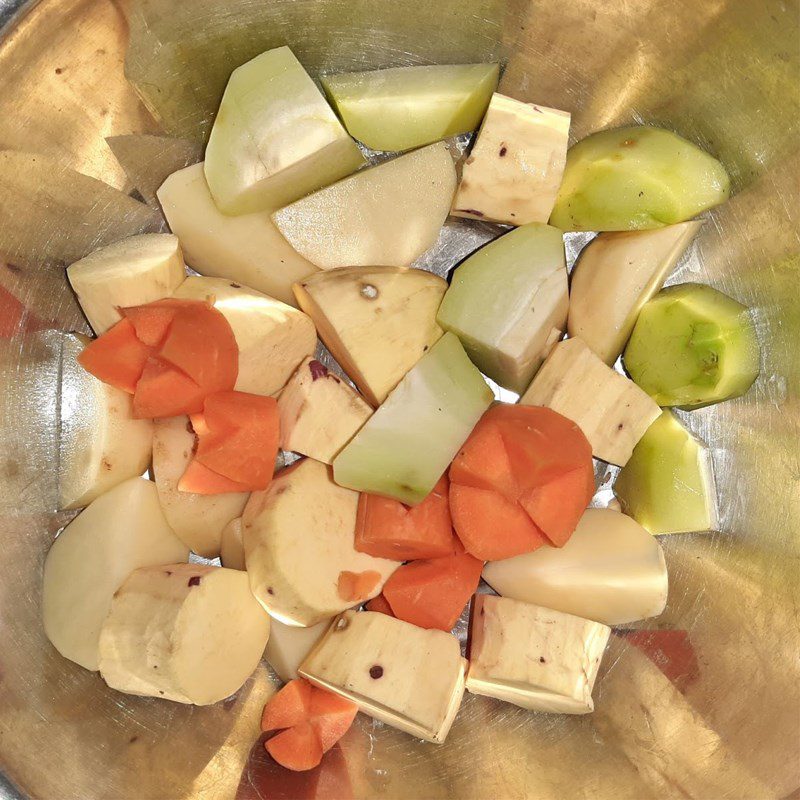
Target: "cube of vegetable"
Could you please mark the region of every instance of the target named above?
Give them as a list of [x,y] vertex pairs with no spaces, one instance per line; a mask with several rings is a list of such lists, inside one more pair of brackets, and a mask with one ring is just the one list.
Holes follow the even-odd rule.
[[705,445],[684,428],[671,411],[665,410],[651,426],[637,445],[627,464],[620,472],[614,485],[614,492],[624,510],[652,534],[682,533],[713,530],[717,524],[716,495],[711,457]]
[[668,578],[664,555],[657,539],[630,517],[609,509],[589,508],[584,513],[570,540],[561,548],[543,546],[533,552],[486,564],[483,571],[484,578],[501,596],[539,605],[613,626],[655,616],[662,612],[667,601]]
[[325,76],[321,79],[323,87],[351,135],[372,149],[387,151],[403,151],[473,130],[478,127],[497,83],[499,71],[498,64],[467,64],[405,67]]
[[359,394],[321,363],[311,358],[306,358],[281,392],[278,403],[282,449],[307,455],[328,465],[364,424],[372,413],[372,409]]
[[549,222],[565,231],[590,230],[607,231],[649,229],[682,222],[725,201],[729,194],[729,178],[723,166],[709,154],[671,131],[649,126],[631,126],[592,134],[575,145],[568,151],[563,181]]
[[629,459],[634,447],[661,412],[659,406],[631,380],[613,370],[600,360],[580,338],[571,338],[557,344],[550,353],[528,389],[520,400],[521,404],[551,408],[577,423],[590,442],[595,457],[617,465],[624,465]]
[[568,328],[569,336],[580,337],[608,366],[613,365],[629,338],[642,307],[661,287],[701,227],[701,221],[691,221],[652,230],[601,233],[584,248],[571,275]]
[[516,225],[538,222],[546,223],[552,212],[564,170],[571,116],[566,112],[520,101],[495,93],[492,98],[474,146],[464,165],[461,182],[453,202],[453,215]]
[[475,596],[470,627],[470,662],[467,678],[467,688],[470,692],[496,698],[532,710],[555,713],[584,714],[593,711],[592,691],[603,653],[611,631],[608,626],[568,614],[507,598],[481,594]]
[[430,493],[493,398],[492,393],[480,374],[467,357],[457,338],[452,334],[445,334],[412,369],[334,461],[335,482],[352,489],[395,498],[408,505],[416,505]]
[[436,243],[441,227],[447,218],[456,184],[456,173],[452,157],[444,144],[437,143],[371,167],[276,211],[272,218],[280,232],[299,254],[321,269],[355,266],[407,266]]
[[561,336],[566,327],[568,308],[568,287],[562,231],[539,223],[531,223],[508,233],[483,247],[457,267],[437,317],[438,324],[457,335],[471,359],[481,371],[501,385],[519,393],[525,390],[549,349]]
[[235,215],[277,208],[351,173],[365,162],[355,142],[347,134],[310,77],[288,47],[280,47],[265,52],[234,70],[228,82],[206,148],[205,176],[216,205],[223,213]]
[[440,631],[423,629],[381,613],[349,611],[336,618],[325,636],[301,665],[298,672],[314,684],[356,702],[360,711],[419,738],[439,743],[444,741],[460,705],[463,694],[466,662],[461,656],[458,640],[450,634]]

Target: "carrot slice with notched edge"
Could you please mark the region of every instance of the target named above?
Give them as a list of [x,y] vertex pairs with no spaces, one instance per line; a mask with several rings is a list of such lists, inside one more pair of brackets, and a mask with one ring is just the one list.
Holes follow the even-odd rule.
[[444,475],[428,496],[417,506],[410,508],[396,500],[365,493],[360,494],[358,508],[354,546],[356,550],[373,556],[403,561],[417,559],[443,557],[453,553],[455,538],[453,534],[448,495],[449,483]]
[[206,432],[200,433],[195,459],[209,469],[234,481],[245,484],[252,490],[266,489],[272,480],[280,439],[278,406],[274,398],[238,392],[222,392],[206,397],[201,426]]
[[478,586],[484,563],[465,552],[443,558],[415,561],[398,568],[385,584],[383,593],[395,617],[423,628],[450,631],[453,627]]
[[191,460],[178,483],[178,491],[203,495],[215,495],[229,493],[243,493],[251,491],[247,484],[236,482],[209,469],[196,460]]
[[271,697],[265,706],[262,714],[261,731],[270,731],[289,727],[309,720],[311,708],[312,686],[306,679],[295,679],[290,681]]
[[137,338],[134,327],[129,320],[123,319],[98,338],[90,342],[78,356],[78,362],[89,372],[103,382],[134,395],[134,393],[153,350]]
[[265,742],[265,748],[274,760],[286,768],[295,771],[303,771],[311,769],[320,764],[323,754],[323,749],[318,732],[310,722],[304,722],[282,731]]
[[117,309],[124,318],[131,320],[139,340],[151,347],[158,347],[164,339],[177,312],[180,308],[193,307],[197,301],[167,298],[142,305]]
[[356,603],[365,601],[374,591],[381,579],[380,573],[371,570],[361,572],[341,571],[338,578],[337,587],[338,594],[344,601]]
[[133,417],[138,418],[153,418],[177,416],[202,411],[205,395],[205,391],[188,376],[179,369],[157,357],[150,357],[147,362],[135,389],[133,403]]
[[341,696],[317,687],[312,687],[310,715],[312,725],[317,732],[324,752],[330,750],[344,735],[352,724],[358,711],[358,706],[353,702]]

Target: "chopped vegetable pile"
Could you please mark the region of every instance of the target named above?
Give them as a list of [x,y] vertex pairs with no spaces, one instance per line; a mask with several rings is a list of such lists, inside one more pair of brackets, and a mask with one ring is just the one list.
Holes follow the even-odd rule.
[[[759,375],[756,329],[746,307],[709,285],[663,285],[702,226],[691,218],[727,200],[730,185],[723,164],[674,132],[646,126],[596,132],[568,149],[570,113],[497,94],[497,64],[410,67],[322,77],[323,93],[286,46],[263,53],[232,72],[202,161],[172,174],[156,193],[172,233],[138,235],[103,247],[68,267],[67,276],[97,338],[65,338],[63,379],[93,398],[94,416],[81,426],[62,418],[61,506],[84,509],[58,536],[45,560],[43,628],[58,651],[120,691],[196,705],[216,704],[241,688],[264,657],[285,685],[265,704],[261,725],[268,754],[289,771],[314,769],[362,712],[428,742],[444,742],[466,691],[541,713],[587,714],[594,710],[593,689],[612,628],[659,616],[668,602],[668,569],[657,535],[710,530],[717,524],[711,455],[671,408],[693,409],[741,396]],[[449,280],[412,265],[434,246],[448,215],[494,224],[495,239],[453,267]],[[682,690],[700,675],[686,632],[637,630],[625,633]],[[621,509],[596,507],[596,461],[621,468],[613,488]],[[564,232],[599,231],[584,249],[568,281]],[[459,168],[444,138],[476,132]],[[453,631],[469,608],[467,658]],[[398,154],[367,166],[365,147]],[[191,551],[222,566],[187,562]],[[518,402],[495,402],[496,386]]]

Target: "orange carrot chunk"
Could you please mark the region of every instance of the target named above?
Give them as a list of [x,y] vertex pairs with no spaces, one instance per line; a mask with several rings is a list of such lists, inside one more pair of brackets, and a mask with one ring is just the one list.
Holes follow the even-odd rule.
[[354,702],[313,685],[311,695],[311,704],[310,709],[311,723],[319,737],[323,752],[330,750],[344,735],[351,726],[358,711],[358,707]]
[[168,417],[194,413],[202,411],[205,394],[204,390],[182,371],[157,357],[150,357],[147,362],[135,389],[133,404],[133,417],[138,418],[151,418]]
[[290,727],[308,721],[310,716],[312,695],[312,686],[307,680],[301,678],[290,681],[271,697],[264,708],[261,723],[261,730],[265,732]]
[[160,357],[181,370],[205,390],[206,394],[233,389],[238,375],[238,347],[231,327],[221,312],[199,301],[195,301],[189,306],[176,309],[167,334],[158,351]]
[[456,533],[469,553],[484,560],[498,560],[531,551],[548,542],[562,547],[574,531],[594,492],[594,477],[590,444],[578,426],[558,413],[546,408],[501,404],[497,404],[486,412],[456,457],[450,469],[450,509]]
[[415,507],[409,508],[398,501],[370,494],[362,493],[359,499],[355,538],[355,549],[373,556],[405,561],[417,559],[443,557],[454,552],[454,542],[448,496],[449,482],[444,475],[425,500]]
[[340,571],[337,584],[337,591],[342,600],[355,603],[364,601],[372,594],[379,583],[381,579],[380,573],[371,570],[357,573],[349,571]]
[[130,320],[140,341],[152,347],[157,347],[162,343],[179,308],[191,307],[197,302],[194,301],[166,298],[143,305],[118,309],[119,313],[125,318]]
[[252,490],[266,489],[272,480],[279,444],[279,415],[275,398],[237,392],[219,392],[207,397],[204,405],[203,420],[207,432],[200,434],[195,459],[208,468],[234,481],[245,484]]
[[415,561],[400,567],[392,575],[384,586],[384,595],[396,617],[423,628],[450,631],[479,584],[483,562],[466,553],[441,558]]
[[137,338],[134,327],[130,321],[123,319],[101,336],[88,344],[78,357],[79,363],[89,372],[103,382],[127,392],[133,394],[142,375],[152,351],[150,347],[144,344]]
[[593,472],[590,491],[587,479],[587,466],[561,474],[538,486],[528,489],[520,495],[519,503],[539,529],[544,533],[553,545],[561,547],[569,540],[594,493]]
[[365,610],[378,613],[382,613],[393,617],[394,615],[390,605],[383,594],[380,594],[365,604]]
[[302,771],[312,769],[320,764],[323,755],[323,751],[319,736],[314,726],[307,721],[296,725],[283,731],[265,742],[265,748],[275,761],[286,768],[295,771]]
[[450,468],[449,475],[451,483],[482,489],[494,490],[514,501],[518,494],[517,484],[500,430],[495,422],[485,414],[455,458]]
[[519,504],[510,501],[496,491],[452,484],[450,491],[451,512],[458,536],[467,552],[477,558],[488,561],[499,560],[535,550],[542,545],[548,543],[546,538]]
[[210,470],[195,459],[192,459],[178,483],[178,490],[184,492],[205,495],[215,495],[229,493],[239,493],[252,491],[247,484],[237,482]]

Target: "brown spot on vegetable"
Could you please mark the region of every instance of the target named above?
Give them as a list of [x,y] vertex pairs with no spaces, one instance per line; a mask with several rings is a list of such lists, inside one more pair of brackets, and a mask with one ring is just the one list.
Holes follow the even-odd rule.
[[617,430],[621,431],[622,430],[624,426],[623,423],[619,423],[617,427]]
[[484,216],[483,212],[473,209],[456,209],[454,210],[460,213],[470,214],[474,216],[480,217]]
[[274,590],[272,587],[268,587],[267,589],[267,593],[272,596],[274,596]]
[[369,669],[369,674],[371,678],[376,680],[381,678],[384,672],[383,668],[379,665],[374,665]]
[[173,574],[171,570],[165,570],[165,574],[168,576],[171,576]]
[[360,295],[366,299],[371,300],[377,299],[379,295],[379,290],[374,285],[370,284],[362,284],[360,290]]
[[54,69],[56,75],[60,75],[64,72],[64,68],[60,67],[58,67]]
[[190,587],[196,586],[200,585],[201,581],[201,577],[199,576],[193,576],[189,578],[187,585]]
[[102,469],[109,471],[113,470],[112,469],[112,465],[110,461],[105,457],[104,456],[101,460],[101,465]]
[[139,738],[138,735],[135,735],[131,737],[129,741],[129,744],[133,744],[138,741]]
[[540,656],[539,660],[542,664],[546,663],[546,661],[544,657],[542,656]]
[[499,157],[504,157],[507,153],[507,147],[504,145],[500,147],[499,153]]
[[312,360],[309,364],[309,369],[313,382],[321,378],[327,377],[328,373],[328,369],[323,364],[317,360]]
[[429,345],[425,345],[423,348],[423,352],[427,352],[429,348]]
[[634,139],[629,138],[622,141],[621,146],[626,147],[631,147],[636,145],[637,141]]
[[237,283],[233,282],[231,284],[230,282],[230,287],[236,289],[241,288],[241,285]]

